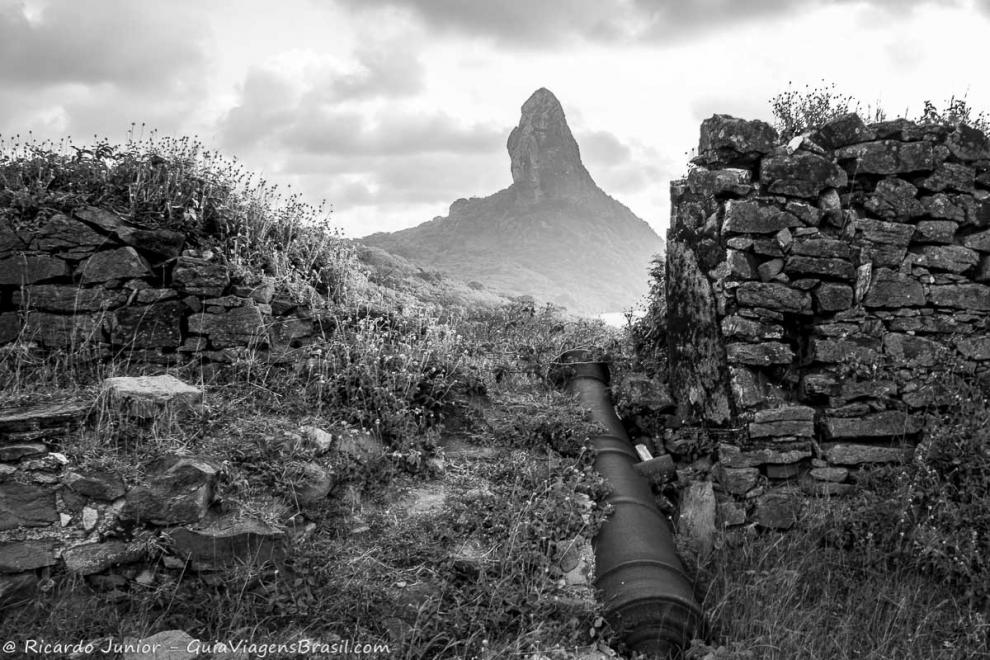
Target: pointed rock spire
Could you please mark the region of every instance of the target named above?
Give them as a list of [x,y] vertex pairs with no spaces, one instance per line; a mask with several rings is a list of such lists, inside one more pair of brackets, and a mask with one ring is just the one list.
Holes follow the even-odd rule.
[[519,194],[537,199],[545,197],[573,197],[594,184],[581,160],[578,146],[567,124],[563,110],[557,98],[548,89],[540,88],[522,105],[519,125],[510,132],[507,145],[511,161],[511,172],[515,188]]

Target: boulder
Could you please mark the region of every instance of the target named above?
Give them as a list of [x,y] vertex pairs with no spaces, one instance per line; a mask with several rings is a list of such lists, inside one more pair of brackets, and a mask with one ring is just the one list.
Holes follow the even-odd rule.
[[153,475],[146,486],[137,486],[130,489],[126,495],[126,501],[121,513],[122,519],[140,522],[149,522],[156,525],[172,525],[196,522],[203,518],[213,500],[217,471],[211,464],[194,458],[171,456],[158,461],[148,469]]
[[171,550],[176,556],[192,561],[195,570],[210,570],[240,564],[252,565],[278,559],[284,551],[285,533],[257,519],[227,516],[205,525],[172,529],[169,533]]
[[104,501],[112,501],[124,496],[126,491],[122,477],[115,472],[96,470],[86,471],[67,471],[62,480],[64,485],[76,493],[88,498]]

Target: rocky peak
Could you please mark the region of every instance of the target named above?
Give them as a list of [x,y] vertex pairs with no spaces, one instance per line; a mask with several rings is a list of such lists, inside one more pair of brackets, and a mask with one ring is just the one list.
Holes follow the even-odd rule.
[[595,185],[581,160],[578,146],[568,126],[560,102],[548,89],[540,88],[522,105],[519,125],[510,132],[507,145],[510,157],[513,186],[519,194],[537,200],[546,197],[572,197]]

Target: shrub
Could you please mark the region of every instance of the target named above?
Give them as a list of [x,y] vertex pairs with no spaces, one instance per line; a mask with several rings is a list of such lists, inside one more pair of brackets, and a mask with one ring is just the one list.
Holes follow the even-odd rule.
[[832,537],[845,547],[858,549],[857,556],[868,564],[880,562],[933,575],[955,589],[962,597],[984,605],[990,602],[990,381],[964,372],[947,369],[937,381],[936,400],[949,402],[946,407],[932,413],[926,436],[916,449],[913,460],[905,467],[875,471],[865,478],[868,494],[856,503],[850,516]]
[[665,284],[666,280],[664,255],[658,254],[653,257],[649,273],[650,279],[650,289],[647,295],[644,316],[634,319],[631,313],[627,315],[628,323],[628,334],[634,356],[645,371],[649,373],[660,373],[665,372],[667,319],[667,310],[665,292]]

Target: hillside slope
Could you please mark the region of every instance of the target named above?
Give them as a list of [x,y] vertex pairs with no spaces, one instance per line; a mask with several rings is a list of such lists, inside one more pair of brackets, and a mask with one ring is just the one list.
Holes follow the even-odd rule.
[[489,288],[511,295],[532,295],[538,299],[563,305],[576,312],[589,314],[620,311],[638,302],[647,290],[647,269],[651,256],[662,249],[662,241],[646,222],[599,188],[585,167],[558,100],[546,89],[539,89],[523,104],[520,122],[507,139],[514,184],[485,198],[459,199],[452,204],[448,215],[399,232],[374,234],[359,240],[464,280],[479,280]]

